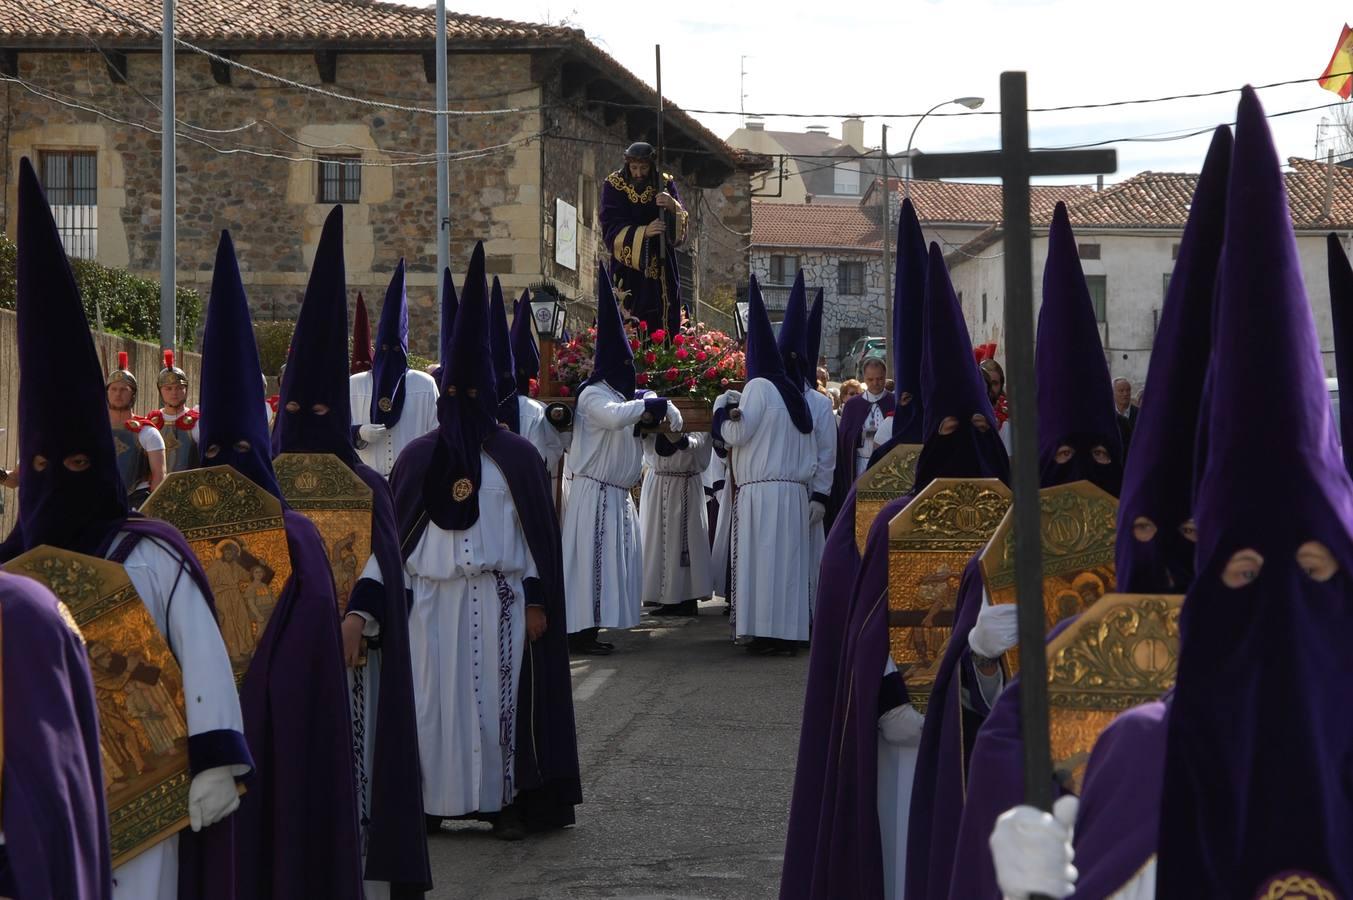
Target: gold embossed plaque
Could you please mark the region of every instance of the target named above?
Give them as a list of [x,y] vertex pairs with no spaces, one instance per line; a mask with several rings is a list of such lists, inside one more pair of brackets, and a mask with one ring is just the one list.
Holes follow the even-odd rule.
[[283,496],[289,505],[312,521],[321,533],[334,577],[340,615],[345,613],[349,597],[371,553],[371,535],[373,496],[371,488],[339,458],[332,454],[285,453],[274,459],[273,465]]
[[895,447],[876,464],[861,475],[856,485],[856,504],[855,521],[857,550],[863,554],[869,530],[875,519],[886,504],[911,492],[914,486],[916,466],[923,445],[916,444],[903,444]]
[[42,545],[14,559],[3,567],[6,572],[31,578],[46,586],[66,605],[82,633],[87,650],[98,712],[102,764],[108,812],[113,867],[119,866],[188,826],[189,772],[183,682],[178,664],[121,564]]
[[292,572],[280,500],[229,466],[216,466],[169,474],[142,507],[142,513],[174,524],[183,534],[202,565],[214,595],[217,618],[237,682],[243,678],[281,592]]
[[923,713],[927,708],[931,688],[953,628],[958,587],[965,565],[985,546],[1010,506],[1012,494],[998,479],[960,479],[936,478],[889,523],[888,595],[890,655],[904,679],[913,705]]
[[1088,757],[1098,737],[1118,713],[1137,705],[1159,699],[1176,681],[1179,647],[1179,619],[1183,595],[1107,594],[1047,645],[1051,748],[1055,774],[1073,793],[1079,794]]
[[[1085,612],[1116,584],[1115,557],[1117,499],[1087,480],[1040,490],[1043,597],[1048,631],[1063,619]],[[1012,509],[1005,517],[981,558],[982,573],[992,604],[1016,602],[1015,586],[1013,514]],[[1017,646],[1004,655],[1006,671],[1012,675],[1019,671]]]

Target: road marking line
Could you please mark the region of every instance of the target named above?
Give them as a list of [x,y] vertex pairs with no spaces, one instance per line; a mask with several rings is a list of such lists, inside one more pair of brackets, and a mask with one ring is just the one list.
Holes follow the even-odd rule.
[[574,702],[581,702],[590,699],[617,670],[613,669],[603,669],[590,673],[577,687],[573,693]]

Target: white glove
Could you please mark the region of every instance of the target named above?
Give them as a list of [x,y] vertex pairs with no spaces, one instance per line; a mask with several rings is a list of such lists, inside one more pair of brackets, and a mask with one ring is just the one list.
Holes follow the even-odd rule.
[[999,817],[989,840],[1000,888],[1006,900],[1024,900],[1034,893],[1060,899],[1074,893],[1078,873],[1073,864],[1073,833],[1079,800],[1069,795],[1056,800],[1052,815],[1027,805],[1014,807]]
[[1002,604],[998,605],[985,605],[981,608],[975,624],[969,636],[969,644],[972,651],[985,658],[996,658],[1018,644],[1017,606],[1013,604]]
[[825,505],[819,501],[810,501],[809,506],[809,525],[815,525],[822,522],[825,516]]
[[359,438],[366,443],[370,443],[385,432],[385,426],[373,424],[364,424],[359,427]]
[[236,783],[229,766],[210,768],[198,774],[191,781],[188,802],[188,808],[191,828],[195,832],[218,822],[236,810],[240,804]]
[[724,396],[726,399],[726,405],[737,405],[741,403],[742,395],[740,391],[734,390],[730,390],[725,392]]
[[684,422],[679,410],[675,404],[669,401],[665,418],[671,432],[676,433],[681,432],[684,426]]
[[918,746],[921,738],[924,721],[924,716],[908,703],[891,709],[878,718],[878,727],[882,738],[889,744],[901,746]]

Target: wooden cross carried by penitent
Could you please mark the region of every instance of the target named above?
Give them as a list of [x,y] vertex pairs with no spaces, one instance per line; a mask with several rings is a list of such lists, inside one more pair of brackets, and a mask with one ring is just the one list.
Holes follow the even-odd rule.
[[1047,810],[1052,808],[1052,777],[1048,724],[1049,718],[1045,648],[1046,622],[1042,596],[1037,411],[1034,357],[1033,287],[1029,181],[1032,176],[1101,174],[1117,171],[1115,150],[1030,151],[1028,140],[1027,89],[1025,72],[1004,72],[1000,80],[1001,151],[920,155],[912,161],[916,178],[999,176],[1003,184],[1005,323],[1013,443],[1012,462],[1016,584],[1021,686],[1020,697],[1024,751],[1025,803]]

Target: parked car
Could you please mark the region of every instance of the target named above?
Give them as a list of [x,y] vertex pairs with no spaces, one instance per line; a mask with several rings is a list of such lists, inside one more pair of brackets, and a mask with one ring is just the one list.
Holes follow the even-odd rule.
[[886,361],[886,338],[874,336],[868,336],[859,339],[852,345],[846,356],[842,361],[842,377],[863,378],[863,365],[868,359],[875,358]]

